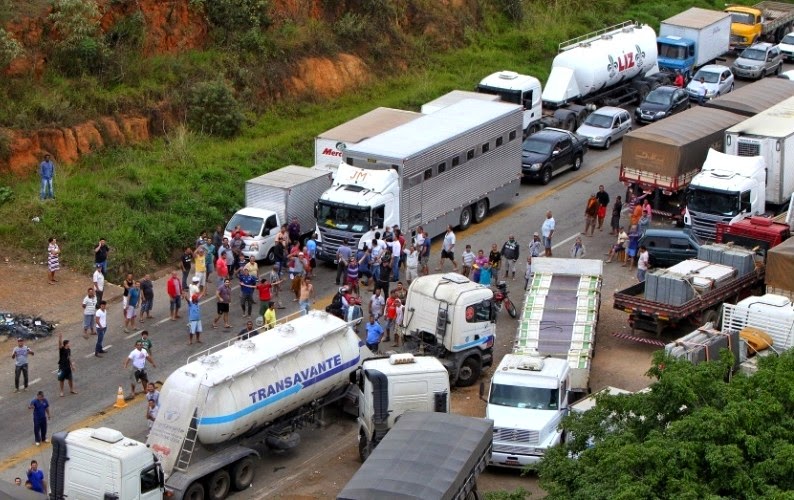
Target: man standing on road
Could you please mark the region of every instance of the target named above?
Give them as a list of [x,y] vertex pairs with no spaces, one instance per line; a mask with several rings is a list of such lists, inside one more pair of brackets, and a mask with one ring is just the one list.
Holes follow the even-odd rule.
[[53,184],[54,180],[55,167],[49,154],[45,154],[44,158],[39,167],[39,172],[41,180],[40,199],[44,200],[48,198],[54,199],[54,188]]
[[140,282],[140,288],[142,296],[142,301],[140,313],[140,322],[143,323],[145,318],[151,319],[151,312],[153,305],[154,296],[153,283],[149,274],[145,274],[143,278]]
[[257,336],[258,332],[254,327],[253,322],[249,320],[246,324],[245,328],[241,329],[237,336],[237,340],[244,340],[248,339],[253,336]]
[[508,240],[503,245],[501,252],[502,257],[504,260],[504,278],[507,279],[509,274],[512,280],[515,280],[516,267],[517,261],[520,255],[520,247],[518,242],[513,234],[510,234]]
[[170,301],[170,318],[173,322],[180,317],[179,310],[181,307],[181,300],[183,292],[183,288],[180,280],[179,280],[177,271],[172,271],[171,276],[167,282],[167,291]]
[[73,372],[76,368],[71,359],[71,350],[69,340],[62,339],[62,333],[59,331],[58,338],[59,352],[58,371],[57,376],[60,388],[60,397],[64,397],[64,381],[67,381],[71,394],[78,394],[74,389],[73,380]]
[[243,317],[251,317],[251,315],[253,304],[253,293],[256,288],[256,278],[250,275],[247,269],[244,268],[240,275],[241,305],[243,313]]
[[144,349],[141,341],[136,341],[135,347],[130,353],[123,363],[123,369],[128,369],[131,360],[132,362],[132,370],[130,373],[131,396],[126,399],[133,399],[136,395],[136,386],[139,381],[142,387],[142,393],[145,393],[148,382],[148,376],[145,369],[148,360],[155,369],[156,365],[150,354]]
[[299,307],[303,315],[308,315],[312,298],[314,294],[314,290],[313,286],[311,282],[311,278],[307,277],[303,279],[300,288]]
[[32,460],[30,469],[27,472],[27,479],[31,486],[32,490],[37,492],[47,494],[47,483],[43,471],[38,468],[38,464],[36,460]]
[[546,219],[542,225],[541,232],[543,239],[543,244],[545,251],[545,257],[552,257],[552,239],[556,224],[551,211],[549,210],[546,214]]
[[599,204],[597,215],[598,221],[598,230],[601,231],[603,230],[603,225],[605,217],[610,200],[610,198],[603,185],[599,185],[598,192],[596,193],[596,197]]
[[598,200],[594,192],[586,202],[586,207],[584,213],[586,223],[583,233],[586,236],[592,236],[596,227],[596,223],[598,214],[599,206]]
[[275,327],[277,320],[276,311],[275,313],[276,305],[274,302],[270,302],[267,311],[265,312],[264,319],[265,329],[270,329]]
[[406,254],[406,280],[410,287],[411,282],[417,278],[418,276],[420,257],[415,245],[411,244]]
[[335,284],[338,285],[343,281],[346,275],[347,265],[350,259],[352,251],[348,244],[348,240],[346,238],[338,248],[336,258],[337,270],[335,280]]
[[543,245],[540,239],[540,236],[538,232],[534,232],[532,240],[529,245],[529,249],[530,257],[539,257],[543,248]]
[[458,267],[454,257],[454,249],[456,241],[456,238],[451,226],[448,225],[445,234],[442,244],[441,256],[439,261],[439,265],[436,271],[441,272],[443,269],[443,259],[449,259],[452,263],[454,272],[458,272]]
[[111,250],[106,243],[105,238],[100,238],[98,244],[95,248],[95,262],[101,270],[103,275],[106,275],[107,271],[107,260],[108,254]]
[[34,437],[35,445],[39,446],[41,442],[47,443],[47,422],[50,418],[49,404],[42,391],[38,391],[36,397],[29,404],[28,408],[32,410],[34,430]]
[[377,353],[379,348],[379,344],[384,333],[383,329],[380,324],[376,321],[374,316],[370,313],[369,321],[366,325],[367,334],[366,341],[366,345],[372,353]]
[[19,387],[20,375],[23,375],[23,389],[27,391],[29,378],[28,369],[28,355],[34,355],[34,352],[24,343],[24,339],[20,337],[17,340],[17,346],[13,349],[11,358],[15,361],[15,392],[19,392]]
[[645,281],[647,271],[649,267],[649,255],[647,249],[643,244],[639,248],[639,255],[637,265],[637,280],[641,282]]
[[102,264],[96,262],[95,266],[95,270],[92,277],[94,287],[95,295],[97,303],[102,301],[103,296],[105,281],[104,275],[102,271]]
[[197,343],[201,344],[200,335],[203,330],[201,319],[201,313],[199,301],[200,297],[198,294],[192,294],[188,306],[188,320],[189,340],[188,344],[192,346],[193,340],[193,336],[195,335]]
[[495,284],[499,282],[499,271],[501,267],[502,255],[498,248],[496,243],[492,243],[492,248],[489,254],[489,261],[491,272],[491,278]]
[[215,269],[217,278],[217,283],[216,288],[222,286],[229,276],[228,272],[228,268],[226,264],[226,249],[220,248],[219,255],[215,263]]
[[128,330],[134,331],[136,327],[135,322],[137,316],[137,312],[141,299],[140,281],[136,280],[133,285],[129,290],[127,306],[125,313],[126,318],[124,332],[128,334]]
[[213,321],[212,326],[213,328],[217,328],[217,323],[222,317],[224,321],[224,328],[229,328],[231,327],[228,316],[230,306],[231,294],[231,281],[227,278],[216,290],[216,305],[217,315]]
[[95,317],[97,340],[95,347],[95,357],[101,357],[104,352],[103,344],[103,340],[107,330],[107,313],[106,308],[107,304],[104,300],[99,303],[99,308],[96,312]]
[[702,76],[694,85],[693,87],[695,91],[698,101],[698,105],[704,105],[708,88],[705,85],[704,79]]

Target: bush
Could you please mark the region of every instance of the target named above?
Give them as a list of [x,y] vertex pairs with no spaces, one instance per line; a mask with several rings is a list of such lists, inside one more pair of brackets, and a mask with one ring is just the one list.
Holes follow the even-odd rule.
[[49,19],[58,37],[53,44],[54,58],[61,70],[68,75],[79,75],[87,72],[92,73],[98,72],[102,67],[107,54],[107,48],[101,36],[100,15],[99,8],[95,0],[55,0],[52,11],[49,15]]
[[0,29],[0,69],[7,67],[11,62],[14,59],[22,54],[22,47],[20,43],[12,37],[10,33],[1,28]]
[[224,137],[231,137],[236,135],[240,132],[244,119],[239,103],[235,99],[231,90],[223,81],[199,83],[193,90],[188,100],[188,122],[194,130],[208,134]]

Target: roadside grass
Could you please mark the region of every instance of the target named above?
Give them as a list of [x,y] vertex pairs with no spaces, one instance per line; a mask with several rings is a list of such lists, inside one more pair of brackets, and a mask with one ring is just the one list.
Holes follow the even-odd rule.
[[[152,142],[134,147],[111,149],[82,158],[77,164],[58,167],[55,185],[57,200],[44,202],[38,201],[38,179],[0,178],[14,190],[14,200],[0,207],[0,244],[15,247],[32,256],[45,256],[48,236],[59,238],[64,265],[89,272],[93,256],[93,248],[100,237],[105,237],[112,249],[109,259],[112,279],[129,271],[139,275],[157,265],[177,265],[181,246],[193,243],[200,231],[222,225],[243,202],[245,180],[288,164],[312,165],[314,137],[319,133],[379,106],[418,110],[420,105],[452,89],[472,89],[483,76],[497,70],[510,69],[546,78],[558,43],[593,29],[629,19],[642,19],[658,27],[658,21],[692,5],[679,0],[660,5],[650,1],[606,0],[595,5],[583,0],[561,0],[554,2],[526,2],[524,21],[518,25],[486,8],[480,30],[466,29],[466,47],[441,53],[425,54],[423,59],[396,75],[385,75],[373,68],[371,82],[338,98],[320,102],[282,101],[255,118],[238,138],[223,140],[196,134],[181,127]],[[130,71],[139,71],[140,85],[129,89],[130,104],[160,98],[162,81],[176,88],[191,80],[184,77],[210,71],[222,58],[219,54],[197,52],[178,57],[157,57]],[[79,103],[79,85],[91,85],[90,80],[53,83],[68,86]],[[570,12],[582,13],[575,20],[569,17]],[[718,8],[701,1],[700,6]]]

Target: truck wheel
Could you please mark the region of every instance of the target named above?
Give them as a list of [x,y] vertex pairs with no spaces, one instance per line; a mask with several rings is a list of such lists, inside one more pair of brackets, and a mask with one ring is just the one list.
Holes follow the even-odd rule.
[[198,482],[193,482],[188,488],[185,492],[183,496],[183,500],[204,500],[205,496],[205,492],[204,488],[202,484]]
[[254,475],[254,463],[252,459],[248,457],[246,457],[237,461],[232,468],[232,485],[235,491],[241,491],[250,487],[253,481]]
[[473,385],[478,381],[481,370],[480,362],[473,356],[464,360],[458,371],[458,379],[457,377],[456,385],[460,387],[468,387]]
[[230,491],[231,481],[229,473],[224,468],[214,473],[207,482],[207,490],[206,495],[209,500],[222,500],[226,498]]
[[485,198],[477,202],[475,206],[474,214],[474,218],[475,222],[479,223],[483,221],[487,217],[488,211],[488,202]]
[[274,264],[276,259],[274,249],[271,248],[267,254],[266,257],[266,262],[269,264]]
[[581,168],[582,164],[582,156],[576,156],[573,161],[572,168],[573,171],[577,171]]
[[541,184],[546,185],[551,181],[552,175],[551,168],[550,166],[546,166],[543,170],[541,180]]
[[563,128],[569,131],[574,132],[575,132],[576,128],[576,119],[574,115],[573,114],[569,114],[565,119],[563,122]]
[[461,231],[465,230],[471,225],[472,221],[472,214],[471,207],[467,206],[462,209],[460,216],[459,227]]
[[371,452],[370,444],[366,436],[363,431],[360,431],[359,436],[359,457],[362,463],[366,461]]

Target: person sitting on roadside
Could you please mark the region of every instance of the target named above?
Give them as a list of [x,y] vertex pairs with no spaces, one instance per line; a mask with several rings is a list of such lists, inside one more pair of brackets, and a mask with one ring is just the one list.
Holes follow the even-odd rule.
[[616,244],[612,246],[611,250],[608,254],[608,259],[604,262],[610,263],[617,253],[625,252],[625,245],[628,240],[628,235],[625,231],[625,229],[622,225],[619,229]]

